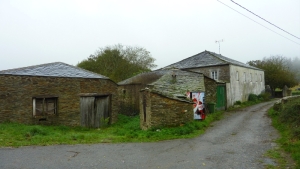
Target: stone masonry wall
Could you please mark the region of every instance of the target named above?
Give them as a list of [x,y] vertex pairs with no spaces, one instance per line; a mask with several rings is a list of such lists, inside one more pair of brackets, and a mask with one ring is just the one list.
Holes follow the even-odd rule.
[[211,72],[213,71],[217,71],[218,73],[217,72],[218,76],[218,79],[219,81],[230,82],[230,69],[229,65],[225,65],[221,66],[205,67],[200,68],[188,69],[188,70],[196,72],[202,73],[206,76],[212,78]]
[[139,109],[140,111],[139,105],[139,98],[140,90],[145,88],[146,86],[147,85],[139,84],[131,84],[127,85],[123,85],[119,86],[118,90],[119,96],[120,108],[120,112],[118,113],[130,116],[134,116],[139,114]]
[[[114,123],[117,119],[118,107],[117,85],[110,80],[102,79],[94,79],[72,78],[50,77],[20,76],[4,75],[0,75],[0,122],[10,121],[28,124],[59,124],[72,126],[76,126],[80,125],[80,100],[79,93],[95,93],[112,94],[112,107],[111,122]],[[33,117],[33,96],[40,96],[43,95],[51,95],[58,96],[58,111],[57,115],[49,116],[47,121],[41,121]]]
[[205,102],[208,103],[216,103],[217,101],[217,83],[213,80],[209,78],[205,77],[204,80],[205,78]]
[[146,121],[143,117],[143,110],[142,108],[140,112],[141,122],[141,128],[144,129],[148,129],[152,127],[173,126],[178,126],[185,123],[189,122],[193,120],[193,103],[186,101],[182,101],[174,99],[169,98],[153,92],[149,92],[143,91],[146,92],[147,98],[151,103],[148,103],[146,111]]
[[173,71],[167,74],[163,75],[160,79],[153,83],[149,87],[156,91],[158,91],[162,94],[170,97],[174,97],[174,95],[185,95],[187,91],[194,92],[205,91],[204,80],[204,76],[201,74],[192,72],[177,70],[173,70]]

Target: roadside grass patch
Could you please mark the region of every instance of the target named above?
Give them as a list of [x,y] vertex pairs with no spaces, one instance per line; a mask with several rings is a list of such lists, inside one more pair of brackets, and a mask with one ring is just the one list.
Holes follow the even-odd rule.
[[[151,142],[174,139],[194,138],[205,132],[208,127],[213,127],[212,122],[222,119],[224,111],[217,111],[207,115],[205,120],[195,120],[191,122],[183,124],[177,127],[156,127],[145,131],[140,129],[140,120],[139,116],[131,117],[119,114],[117,123],[97,129],[81,127],[55,126],[28,125],[10,122],[0,123],[0,147],[13,147],[33,145],[46,145],[69,144],[82,144],[105,143],[135,142]],[[240,107],[247,107],[262,102],[260,99],[259,100],[240,103]],[[228,110],[235,110],[240,108],[233,108],[233,107]]]
[[[289,153],[291,157],[292,157],[296,164],[295,168],[300,169],[300,133],[299,135],[300,121],[299,119],[300,115],[300,97],[299,99],[289,102],[285,104],[280,112],[276,111],[272,108],[268,111],[268,115],[272,118],[272,124],[279,132],[281,136],[276,142],[280,145],[280,148],[277,153],[282,153],[283,150],[288,153]],[[282,161],[283,156],[277,157],[273,157],[278,161],[281,166],[287,165],[283,162],[280,163],[280,159]]]
[[174,139],[183,138],[190,138],[195,137],[204,132],[207,127],[214,121],[221,119],[223,112],[218,111],[212,114],[208,114],[205,120],[201,121],[193,121],[182,125],[178,127],[158,127],[145,131],[140,129],[139,116],[130,117],[123,115],[119,115],[117,123],[102,128],[96,129],[81,127],[55,126],[28,125],[10,122],[0,123],[0,147],[15,147],[33,145],[41,145],[72,144],[81,144],[104,143],[134,142],[150,142]]

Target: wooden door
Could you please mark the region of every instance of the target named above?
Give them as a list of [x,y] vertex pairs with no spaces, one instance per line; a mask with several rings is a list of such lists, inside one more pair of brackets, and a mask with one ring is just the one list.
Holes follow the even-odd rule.
[[94,124],[96,128],[98,128],[107,124],[104,123],[108,123],[108,121],[110,116],[109,109],[110,111],[109,97],[107,96],[103,96],[105,97],[96,97],[95,102],[95,119]]
[[81,126],[89,127],[94,128],[98,128],[104,125],[109,121],[105,120],[109,117],[110,117],[110,101],[109,96],[102,96],[100,97],[81,97],[80,100],[81,123]]
[[226,102],[226,92],[225,85],[218,85],[217,88],[217,98],[216,109],[221,110],[225,110]]

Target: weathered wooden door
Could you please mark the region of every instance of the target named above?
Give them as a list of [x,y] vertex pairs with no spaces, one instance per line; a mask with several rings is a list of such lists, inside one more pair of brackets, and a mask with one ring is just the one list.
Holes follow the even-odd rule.
[[225,110],[226,102],[226,94],[225,85],[218,85],[217,88],[217,98],[216,109],[221,110]]
[[100,127],[104,125],[106,124],[104,123],[108,123],[107,119],[110,120],[108,119],[109,115],[109,98],[108,96],[104,97],[106,96],[102,97],[96,97],[95,100],[95,121],[94,123],[96,128]]
[[103,96],[99,97],[81,97],[80,100],[81,123],[81,126],[96,128],[98,128],[108,122],[107,120],[110,115],[109,110],[110,112],[110,101],[109,96]]

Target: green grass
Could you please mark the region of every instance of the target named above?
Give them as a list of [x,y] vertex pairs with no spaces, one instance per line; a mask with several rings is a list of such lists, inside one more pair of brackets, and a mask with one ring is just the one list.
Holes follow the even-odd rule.
[[223,112],[217,112],[213,114],[209,114],[204,121],[194,121],[179,127],[165,128],[157,128],[146,131],[140,129],[139,116],[131,117],[120,115],[117,123],[105,128],[96,129],[92,129],[81,127],[53,126],[29,125],[8,122],[0,124],[0,147],[13,147],[33,145],[45,145],[68,144],[81,144],[104,143],[133,142],[149,142],[182,138],[191,138],[197,136],[205,131],[205,129],[209,126],[211,122],[218,120],[222,117]]
[[[33,145],[45,145],[68,144],[82,144],[105,143],[135,142],[150,142],[174,139],[192,138],[201,135],[211,124],[211,123],[222,118],[224,111],[219,111],[207,115],[205,120],[201,121],[193,121],[178,127],[169,127],[153,128],[146,131],[140,129],[139,116],[131,117],[120,115],[118,117],[118,122],[100,129],[93,129],[81,127],[53,126],[29,125],[8,122],[4,123],[0,123],[0,147],[15,147]],[[255,101],[244,102],[239,106],[244,107],[253,105],[261,102],[261,100],[257,100]],[[233,108],[233,107],[228,110],[234,110],[239,108]]]
[[294,130],[295,128],[288,124],[284,122],[285,121],[280,118],[282,116],[281,113],[276,111],[272,109],[268,110],[268,114],[272,119],[272,124],[279,132],[281,136],[276,142],[280,145],[280,148],[276,150],[271,150],[271,152],[269,152],[269,156],[277,160],[277,161],[279,165],[277,168],[285,168],[289,165],[288,163],[289,159],[288,161],[289,156],[281,155],[288,153],[292,157],[296,164],[295,169],[300,169],[300,141],[298,137],[294,134]]

